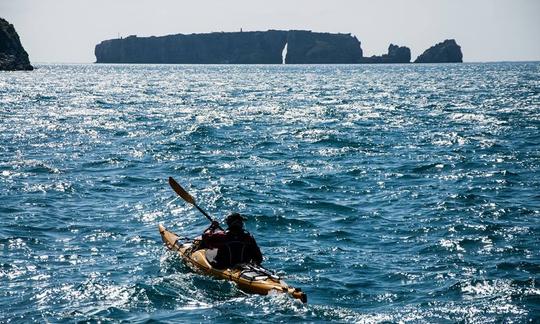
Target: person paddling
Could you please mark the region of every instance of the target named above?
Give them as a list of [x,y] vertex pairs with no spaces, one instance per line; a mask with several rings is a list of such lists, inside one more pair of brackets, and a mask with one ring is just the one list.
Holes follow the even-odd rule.
[[243,229],[245,218],[238,213],[232,213],[226,219],[226,223],[228,227],[226,231],[220,230],[218,222],[213,221],[210,227],[206,230],[202,236],[201,246],[210,249],[207,253],[208,258],[213,267],[220,269],[231,268],[237,265],[245,263],[253,263],[259,266],[262,262],[262,254],[259,247],[251,234]]

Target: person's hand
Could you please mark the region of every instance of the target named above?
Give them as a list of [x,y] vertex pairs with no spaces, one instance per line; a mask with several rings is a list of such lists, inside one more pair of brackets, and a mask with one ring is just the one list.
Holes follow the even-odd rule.
[[215,229],[219,228],[219,224],[218,222],[214,220],[214,222],[213,220],[210,227],[211,229]]

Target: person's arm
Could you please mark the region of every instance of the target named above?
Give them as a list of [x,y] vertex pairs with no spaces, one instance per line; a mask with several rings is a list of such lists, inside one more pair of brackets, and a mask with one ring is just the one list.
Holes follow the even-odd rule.
[[252,235],[251,237],[252,241],[253,256],[253,260],[257,265],[261,265],[262,261],[263,261],[263,257],[259,247]]
[[204,231],[204,234],[208,233],[212,233],[216,231],[219,227],[219,223],[216,221],[212,221],[211,225]]
[[205,245],[206,246],[211,249],[214,248],[218,248],[226,237],[224,232],[220,230],[216,231],[216,229],[211,227],[210,228],[206,230],[202,236],[202,240]]

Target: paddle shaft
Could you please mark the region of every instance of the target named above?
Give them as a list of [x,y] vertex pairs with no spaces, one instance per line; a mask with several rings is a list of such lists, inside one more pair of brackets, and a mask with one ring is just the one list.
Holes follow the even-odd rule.
[[[172,189],[182,198],[187,202],[191,204],[197,208],[210,222],[214,222],[214,219],[205,212],[202,208],[198,206],[194,199],[184,188],[180,186],[180,184],[171,177],[169,177],[169,183]],[[218,225],[219,230],[223,230],[223,228],[222,227]]]
[[194,203],[193,205],[211,222],[215,221],[201,208],[196,204]]

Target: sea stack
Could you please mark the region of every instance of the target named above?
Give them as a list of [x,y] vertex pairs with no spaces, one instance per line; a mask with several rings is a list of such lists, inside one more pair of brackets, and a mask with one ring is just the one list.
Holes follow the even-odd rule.
[[411,52],[409,48],[404,46],[398,46],[393,44],[389,44],[388,53],[380,56],[376,56],[374,55],[370,57],[365,57],[362,59],[362,63],[374,64],[385,63],[410,63],[411,57]]
[[18,35],[15,30],[14,26],[4,19],[0,17],[0,71],[29,70],[34,70],[29,60],[27,52],[23,48]]
[[462,63],[462,56],[461,48],[453,38],[437,44],[433,46],[428,49],[415,60],[414,63]]

